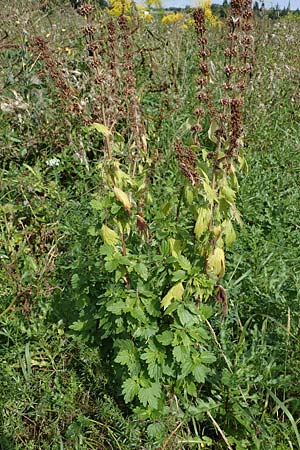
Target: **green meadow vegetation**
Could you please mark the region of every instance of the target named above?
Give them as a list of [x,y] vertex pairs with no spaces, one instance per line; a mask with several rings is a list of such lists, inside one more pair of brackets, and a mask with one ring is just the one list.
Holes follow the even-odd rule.
[[233,0],[225,18],[214,18],[209,6],[170,17],[162,9],[138,9],[130,3],[113,1],[113,14],[88,2],[76,10],[68,1],[0,1],[0,450],[130,450],[180,450],[187,449],[276,450],[300,449],[300,213],[300,92],[300,15],[290,13],[275,20],[262,13],[253,16],[248,0]]

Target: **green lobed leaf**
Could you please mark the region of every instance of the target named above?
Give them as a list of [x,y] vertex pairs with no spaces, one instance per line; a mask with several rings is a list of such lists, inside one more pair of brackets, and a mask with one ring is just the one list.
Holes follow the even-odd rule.
[[165,346],[167,346],[171,344],[173,339],[173,335],[172,331],[168,330],[166,330],[161,334],[156,336],[156,338],[158,341],[160,343]]
[[134,267],[134,268],[136,272],[143,280],[147,281],[148,277],[148,270],[145,264],[141,263],[137,263]]
[[177,345],[179,346],[175,346],[173,350],[173,355],[177,362],[183,362],[189,358],[190,356],[190,352],[188,348],[182,345]]
[[200,361],[204,364],[211,364],[215,362],[216,360],[216,356],[212,353],[208,351],[205,351],[201,353],[200,357]]
[[192,266],[190,262],[186,257],[182,255],[178,255],[177,258],[177,260],[181,268],[188,273],[190,273]]
[[125,380],[122,385],[122,394],[124,395],[124,399],[126,403],[127,403],[131,402],[138,393],[139,391],[139,385],[136,379],[132,378],[128,378],[130,379]]
[[153,382],[149,387],[145,387],[141,388],[140,389],[138,393],[138,397],[140,401],[143,405],[145,408],[148,404],[152,409],[157,409],[158,405],[158,401],[159,397],[161,397],[162,393],[161,388],[159,383],[157,383]]
[[197,323],[197,317],[193,314],[192,314],[182,305],[180,305],[177,310],[177,313],[180,321],[183,326],[188,326],[186,327],[192,326],[196,321]]
[[162,423],[156,423],[158,422],[154,423],[151,423],[147,428],[147,432],[149,436],[149,437],[153,438],[159,441],[160,440],[164,437],[167,431],[167,430],[166,426]]
[[209,371],[207,367],[202,364],[198,364],[194,366],[193,370],[193,374],[195,378],[195,380],[199,383],[204,383],[207,375]]
[[75,321],[77,322],[73,322],[69,327],[71,329],[75,331],[82,331],[84,327],[87,323],[87,321]]
[[127,365],[131,364],[132,360],[132,354],[126,349],[122,350],[121,349],[115,359],[115,363],[116,362],[122,365]]
[[99,211],[103,210],[103,204],[102,200],[98,199],[94,199],[90,201],[90,204],[92,208]]
[[193,382],[189,382],[187,383],[186,384],[186,389],[189,395],[194,396],[192,397],[197,397],[198,395],[197,389],[195,383]]
[[117,301],[107,305],[106,309],[116,315],[121,315],[125,307],[126,306],[124,301],[120,300],[118,301]]

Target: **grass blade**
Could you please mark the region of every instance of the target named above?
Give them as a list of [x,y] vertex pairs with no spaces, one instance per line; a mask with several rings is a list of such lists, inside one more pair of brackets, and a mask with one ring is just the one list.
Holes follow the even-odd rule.
[[298,449],[300,450],[300,437],[298,429],[295,421],[291,413],[290,412],[281,400],[273,393],[268,389],[268,393],[282,410],[286,415],[288,418],[295,433],[297,439]]

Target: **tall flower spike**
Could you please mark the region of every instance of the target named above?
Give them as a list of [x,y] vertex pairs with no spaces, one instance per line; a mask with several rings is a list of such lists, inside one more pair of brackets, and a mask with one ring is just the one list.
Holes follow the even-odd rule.
[[201,123],[206,111],[212,117],[215,113],[214,105],[213,105],[211,93],[208,87],[211,76],[209,68],[208,59],[211,55],[211,51],[208,47],[208,40],[206,36],[206,32],[207,30],[205,22],[205,13],[203,8],[196,8],[193,14],[196,34],[197,34],[199,65],[200,75],[197,80],[198,89],[197,96],[201,106],[194,110],[194,115],[198,122],[193,126],[192,131],[194,134],[195,143],[198,143],[198,139],[197,134],[202,131]]
[[[251,8],[251,0],[232,0],[228,24],[229,31],[228,36],[228,46],[224,52],[226,62],[224,66],[224,70],[227,80],[225,84],[225,88],[231,86],[228,90],[229,98],[222,99],[224,108],[223,115],[226,119],[228,129],[227,131],[229,143],[229,147],[227,151],[228,158],[235,157],[243,134],[242,118],[243,92],[246,86],[248,77],[251,76],[253,59],[253,39],[251,35],[253,12]],[[225,100],[228,100],[226,104]]]
[[197,157],[193,150],[189,147],[185,147],[181,142],[175,142],[175,155],[180,167],[183,174],[190,182],[194,186],[200,184],[201,178],[197,169]]
[[132,40],[131,38],[132,34],[129,25],[129,20],[127,16],[122,15],[118,18],[118,22],[121,34],[121,43],[123,50],[123,63],[124,95],[128,103],[128,116],[133,138],[133,145],[131,158],[133,162],[133,174],[135,174],[136,166],[142,154],[144,156],[147,150],[145,135],[146,134],[136,90],[136,81],[134,71]]
[[33,50],[37,53],[39,57],[43,62],[50,75],[54,81],[57,87],[60,91],[63,98],[68,99],[74,97],[78,94],[75,89],[71,86],[61,70],[58,64],[50,50],[48,46],[48,42],[44,38],[40,37],[35,37],[32,41]]

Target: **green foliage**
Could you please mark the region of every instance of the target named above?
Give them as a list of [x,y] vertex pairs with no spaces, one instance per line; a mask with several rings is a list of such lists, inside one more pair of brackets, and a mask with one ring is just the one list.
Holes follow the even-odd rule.
[[[283,449],[299,447],[299,225],[298,146],[299,120],[298,76],[299,54],[296,42],[299,31],[298,21],[285,19],[283,25],[272,27],[263,17],[257,31],[257,67],[248,101],[246,128],[247,132],[249,174],[239,175],[240,193],[236,176],[217,173],[217,188],[211,185],[212,168],[208,156],[216,144],[216,125],[206,123],[198,146],[190,139],[191,113],[195,106],[197,66],[193,33],[176,28],[163,36],[158,23],[142,25],[134,37],[137,90],[147,122],[148,157],[141,157],[135,169],[127,159],[133,136],[127,119],[119,122],[113,134],[97,121],[92,130],[67,108],[68,100],[62,97],[37,54],[34,58],[29,42],[36,33],[48,37],[50,46],[72,86],[79,87],[90,112],[97,95],[81,34],[83,19],[68,6],[54,3],[49,11],[33,10],[31,24],[24,15],[28,6],[19,2],[20,18],[2,21],[10,37],[0,41],[2,70],[0,77],[1,154],[0,197],[0,396],[1,416],[0,447],[5,449],[89,449],[165,449],[228,448],[226,441],[235,449]],[[173,154],[174,137],[181,139],[197,153],[201,182],[196,189],[183,178]],[[223,58],[217,29],[210,34],[211,47]],[[106,159],[104,138],[112,138],[113,160]],[[227,292],[228,302],[227,316],[221,281]],[[216,210],[215,223],[211,228],[211,206]],[[219,242],[215,249],[211,245],[211,238]],[[243,227],[236,205],[243,215]],[[242,156],[238,164],[246,167]]]

